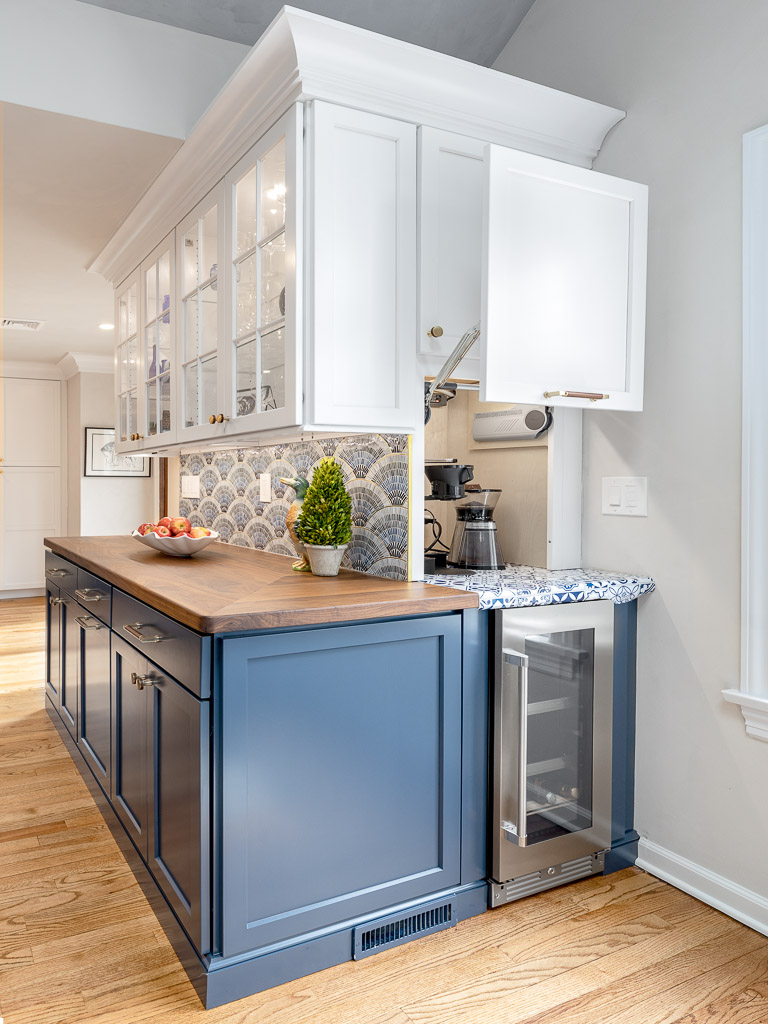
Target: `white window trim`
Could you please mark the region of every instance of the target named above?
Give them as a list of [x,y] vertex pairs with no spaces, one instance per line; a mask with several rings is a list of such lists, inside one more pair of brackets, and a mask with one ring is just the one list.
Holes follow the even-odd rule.
[[722,690],[724,699],[740,706],[749,736],[768,742],[768,404],[765,393],[765,383],[768,379],[768,237],[768,129],[767,125],[743,135],[743,371],[742,396],[742,522],[741,551],[741,675],[739,688]]

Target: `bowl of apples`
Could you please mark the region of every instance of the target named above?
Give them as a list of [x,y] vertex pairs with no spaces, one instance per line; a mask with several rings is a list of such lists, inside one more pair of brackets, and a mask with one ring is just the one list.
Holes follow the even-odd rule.
[[157,523],[144,523],[131,533],[133,537],[140,542],[164,554],[180,557],[188,557],[198,553],[219,537],[218,533],[203,527],[193,527],[187,517],[164,517]]

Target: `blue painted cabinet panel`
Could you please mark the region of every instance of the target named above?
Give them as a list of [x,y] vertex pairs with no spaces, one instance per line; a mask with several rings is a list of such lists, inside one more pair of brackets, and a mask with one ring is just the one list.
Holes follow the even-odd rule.
[[119,637],[112,635],[113,727],[113,807],[189,937],[200,953],[210,951],[210,840],[209,807],[210,737],[208,701],[201,701]]
[[59,709],[62,720],[73,738],[77,741],[78,717],[78,693],[80,678],[81,640],[81,631],[76,619],[81,610],[75,599],[62,591],[61,618],[61,633],[60,644],[62,655],[59,701]]
[[111,768],[111,735],[110,656],[110,630],[108,626],[81,608],[77,617],[80,621],[81,643],[79,705],[79,730],[78,743],[95,776],[106,793],[110,796]]
[[46,586],[46,694],[58,710],[61,672],[61,617],[60,592],[58,586],[47,581]]
[[439,616],[223,640],[221,693],[222,891],[223,956],[254,949],[460,883],[461,749],[461,617]]

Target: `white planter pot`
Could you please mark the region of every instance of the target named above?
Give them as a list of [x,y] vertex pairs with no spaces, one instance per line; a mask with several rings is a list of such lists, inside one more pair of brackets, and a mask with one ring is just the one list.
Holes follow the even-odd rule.
[[338,546],[304,544],[313,574],[320,576],[334,576],[338,575],[341,561],[347,546],[346,544]]

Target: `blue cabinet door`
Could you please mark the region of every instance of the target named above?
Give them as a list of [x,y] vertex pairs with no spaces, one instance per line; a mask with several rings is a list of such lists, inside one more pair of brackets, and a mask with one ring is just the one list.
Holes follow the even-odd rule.
[[150,805],[148,847],[148,865],[176,915],[199,951],[204,954],[210,950],[210,845],[209,786],[210,755],[209,702],[200,700],[150,662],[147,669],[153,683],[142,694],[148,702]]
[[62,591],[61,618],[60,617],[61,637],[60,643],[62,654],[59,700],[59,709],[62,720],[75,741],[77,741],[78,703],[78,692],[81,668],[81,629],[75,619],[81,610],[74,599]]
[[222,954],[228,956],[276,943],[460,883],[461,742],[461,617],[446,615],[222,640],[221,731],[217,739],[217,757],[221,772],[221,814]]
[[148,734],[147,721],[148,702],[146,691],[139,691],[134,678],[147,674],[147,662],[127,643],[113,633],[112,640],[112,771],[113,807],[139,852],[146,862],[148,852],[149,814],[148,758],[147,743]]
[[79,699],[79,732],[78,743],[97,780],[107,795],[111,797],[111,738],[110,649],[110,628],[93,615],[80,608],[76,619],[81,629],[82,654]]
[[61,596],[58,586],[46,581],[46,692],[54,705],[58,710],[61,670]]

